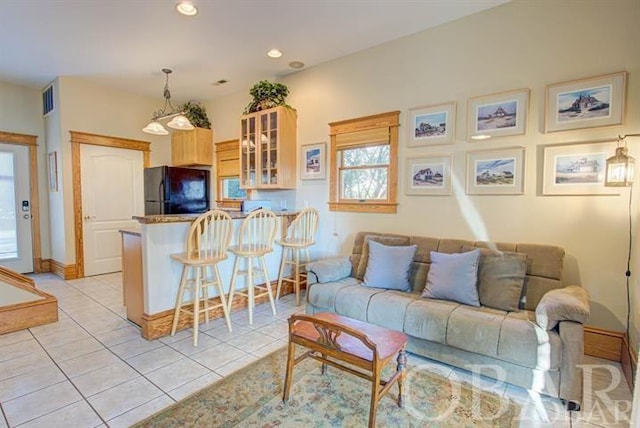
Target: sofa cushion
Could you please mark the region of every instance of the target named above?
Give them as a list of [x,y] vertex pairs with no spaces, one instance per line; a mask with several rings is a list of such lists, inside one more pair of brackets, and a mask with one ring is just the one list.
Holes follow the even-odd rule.
[[498,344],[502,323],[508,312],[484,307],[473,307],[460,305],[450,314],[447,330],[446,344],[451,346],[468,351],[482,354],[493,357],[497,356]]
[[527,268],[526,255],[512,252],[496,252],[488,250],[482,250],[481,258],[478,273],[478,292],[481,305],[497,309],[508,311],[516,311],[518,310]]
[[424,299],[419,299],[412,302],[407,306],[404,323],[404,332],[409,335],[417,338],[431,341],[446,344],[447,327],[450,314],[461,305],[458,303],[444,300]]
[[410,293],[391,290],[385,292],[376,294],[371,297],[367,313],[367,321],[376,325],[399,331],[404,331],[404,325],[406,310],[411,303],[420,298],[419,293]]
[[341,288],[337,291],[335,299],[335,312],[340,315],[346,316],[352,318],[362,321],[367,321],[367,311],[371,297],[376,294],[386,292],[382,289],[370,288],[359,285],[354,285]]
[[477,249],[466,253],[448,254],[435,252],[431,252],[431,265],[428,273],[426,285],[421,296],[428,298],[451,300],[473,306],[480,306],[477,287],[477,277],[479,262],[480,250]]
[[408,246],[410,242],[410,238],[407,236],[388,236],[366,235],[363,242],[361,255],[355,274],[355,278],[362,280],[366,271],[369,257],[369,241],[373,240],[384,245],[391,246]]
[[410,291],[409,275],[414,255],[417,247],[416,245],[406,246],[389,246],[370,240],[368,245],[369,249],[369,258],[364,277],[364,285],[370,287],[406,291]]
[[317,283],[310,286],[307,292],[307,301],[312,305],[318,308],[326,309],[331,311],[335,311],[335,303],[337,292],[344,287],[353,286],[359,286],[359,281],[352,277],[348,277],[338,281],[326,283]]
[[510,312],[502,322],[497,357],[502,360],[520,364],[533,369],[548,370],[558,370],[561,358],[561,339],[556,331],[546,331],[535,323],[535,315],[532,311]]

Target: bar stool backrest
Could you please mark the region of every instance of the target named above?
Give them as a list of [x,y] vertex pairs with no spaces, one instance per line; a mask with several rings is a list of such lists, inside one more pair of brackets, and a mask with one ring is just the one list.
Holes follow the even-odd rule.
[[317,210],[313,208],[305,208],[299,213],[288,228],[286,241],[292,242],[301,245],[313,245],[316,231],[318,227],[319,215]]
[[276,233],[277,219],[276,215],[272,211],[265,209],[260,209],[250,213],[242,223],[238,239],[238,245],[247,251],[258,252],[271,252]]
[[227,250],[231,239],[233,228],[232,219],[229,214],[221,210],[210,210],[197,218],[192,224],[189,230],[186,243],[186,253],[188,258],[193,259],[207,259],[212,258],[223,259],[227,257]]

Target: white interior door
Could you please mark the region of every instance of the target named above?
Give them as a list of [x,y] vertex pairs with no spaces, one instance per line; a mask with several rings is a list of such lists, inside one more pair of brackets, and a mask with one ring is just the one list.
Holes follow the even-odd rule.
[[81,172],[84,272],[85,276],[97,275],[122,270],[120,229],[138,227],[138,222],[131,219],[133,215],[144,215],[143,176],[143,155],[141,151],[121,149],[83,144],[81,148]]
[[29,158],[29,148],[26,146],[6,144],[0,144],[0,265],[21,273],[33,272],[33,253],[31,219],[30,183]]

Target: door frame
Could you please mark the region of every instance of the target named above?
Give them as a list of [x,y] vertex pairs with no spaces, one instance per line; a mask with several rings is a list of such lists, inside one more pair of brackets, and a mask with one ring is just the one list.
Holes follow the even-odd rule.
[[72,178],[74,221],[76,264],[76,272],[77,278],[84,278],[84,248],[82,215],[81,166],[80,152],[81,144],[85,144],[140,151],[143,151],[143,168],[150,167],[150,142],[116,137],[106,136],[75,131],[70,131],[71,136],[72,160]]
[[0,131],[0,143],[15,145],[27,146],[29,150],[30,195],[31,207],[32,248],[33,266],[34,273],[41,273],[43,270],[41,254],[41,235],[40,224],[39,201],[38,176],[37,163],[37,136],[31,135],[7,132]]

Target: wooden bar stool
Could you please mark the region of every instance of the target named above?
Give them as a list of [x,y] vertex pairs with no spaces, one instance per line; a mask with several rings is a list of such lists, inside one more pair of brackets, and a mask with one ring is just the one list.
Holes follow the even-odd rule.
[[[275,238],[277,219],[272,211],[265,209],[260,209],[250,213],[242,223],[238,237],[237,245],[229,247],[229,251],[236,256],[230,285],[228,301],[228,312],[231,312],[233,297],[239,275],[246,275],[246,291],[237,293],[248,297],[249,325],[253,324],[253,311],[255,304],[255,298],[268,295],[273,314],[277,314],[268,272],[265,260],[265,255],[273,251],[273,243]],[[258,285],[254,283],[256,276],[264,278],[264,285]],[[240,269],[240,259],[246,259],[246,269]],[[259,294],[255,295],[255,289],[261,290]],[[257,261],[257,266],[254,266],[254,261]]]
[[[193,316],[193,344],[197,347],[198,339],[198,327],[201,313],[204,313],[207,324],[209,321],[210,311],[221,307],[230,332],[232,329],[225,295],[220,278],[218,263],[228,258],[227,251],[230,241],[233,227],[231,217],[225,211],[213,210],[200,215],[192,224],[186,237],[186,253],[172,254],[171,258],[183,264],[181,279],[176,301],[171,336],[175,334],[181,311],[189,313]],[[219,295],[220,303],[210,306],[208,288],[216,285]],[[185,290],[189,290],[193,310],[182,308]],[[193,270],[193,277],[189,279],[189,273]]]
[[[309,247],[315,244],[314,238],[318,227],[319,213],[313,208],[306,208],[299,213],[288,228],[286,236],[276,242],[282,246],[282,256],[279,270],[276,300],[280,299],[279,298],[283,281],[293,283],[294,289],[296,296],[296,306],[300,305],[300,276],[307,276],[306,272],[301,272],[301,268],[310,262]],[[285,265],[292,265],[292,278],[284,278]],[[300,253],[302,250],[305,254],[305,260],[301,265],[300,261]]]

